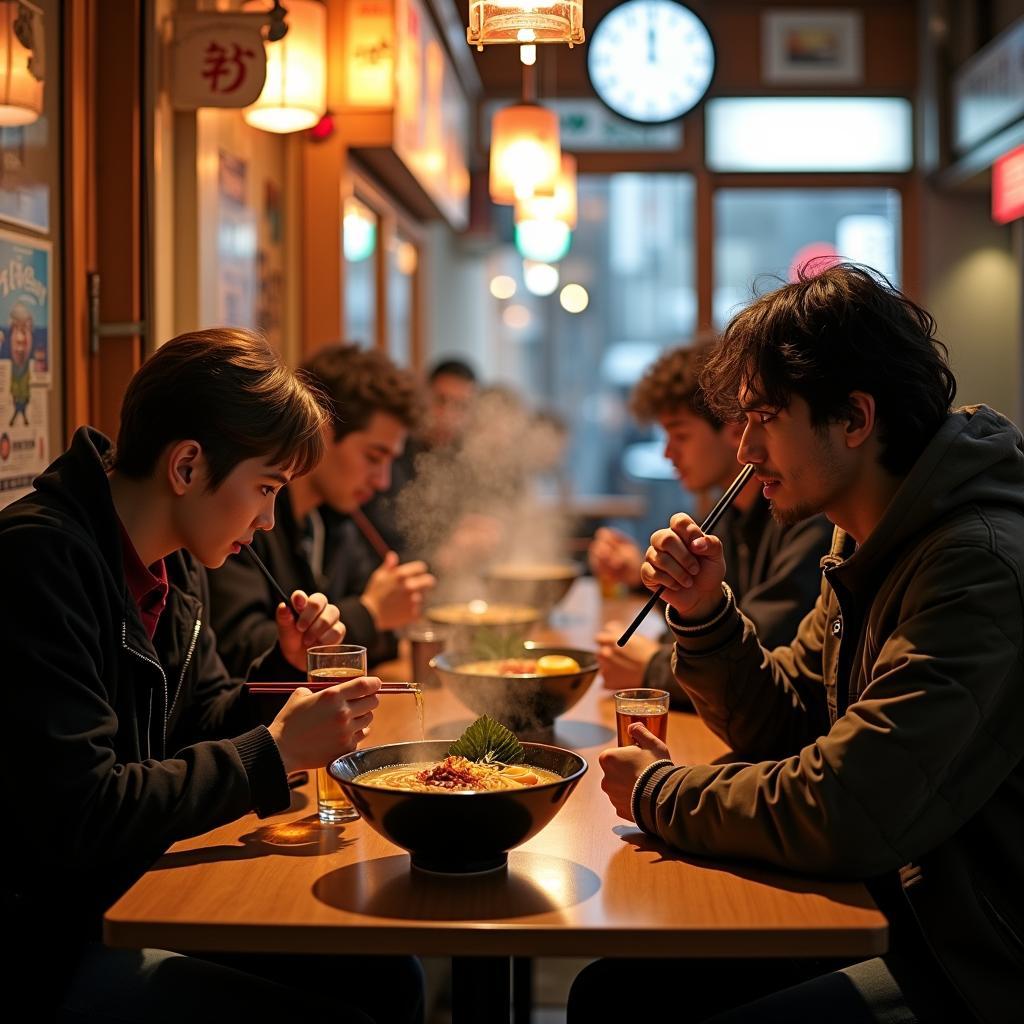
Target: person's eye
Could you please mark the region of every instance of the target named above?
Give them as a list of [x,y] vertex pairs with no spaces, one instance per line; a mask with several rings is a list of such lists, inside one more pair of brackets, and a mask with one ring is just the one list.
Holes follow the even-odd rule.
[[759,422],[762,426],[772,422],[777,417],[777,413],[763,412],[756,413]]
[[269,485],[261,485],[260,491],[265,497],[270,496],[276,494],[276,490],[273,486]]

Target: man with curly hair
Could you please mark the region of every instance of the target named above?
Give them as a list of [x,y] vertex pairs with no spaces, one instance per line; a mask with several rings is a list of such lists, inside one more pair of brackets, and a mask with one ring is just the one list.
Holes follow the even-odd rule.
[[[837,528],[817,603],[789,643],[767,650],[727,586],[724,547],[683,513],[653,535],[641,576],[646,587],[663,586],[675,648],[672,666],[706,725],[732,749],[736,759],[712,765],[672,763],[668,749],[639,723],[630,727],[634,745],[601,753],[602,787],[619,815],[685,855],[739,861],[810,876],[863,880],[890,924],[885,956],[839,967],[812,961],[704,961],[658,967],[665,986],[644,986],[644,1011],[655,1017],[666,1004],[673,1021],[756,1022],[986,1022],[1020,1021],[1024,998],[1024,843],[1024,438],[1015,424],[985,405],[952,409],[957,385],[932,316],[871,269],[842,263],[765,294],[735,317],[701,377],[711,407],[745,422],[738,458],[751,465],[777,520],[793,521],[821,511]],[[629,981],[644,969],[634,960],[587,968],[570,995],[569,1022],[613,1019],[636,1008]],[[841,552],[847,537],[857,545],[851,555]]]
[[[281,491],[276,502],[274,530],[259,535],[252,546],[285,589],[323,589],[338,605],[347,628],[346,642],[366,646],[370,664],[396,656],[396,631],[418,618],[424,595],[436,582],[423,561],[401,562],[394,550],[380,558],[368,549],[351,517],[376,493],[388,489],[392,465],[420,417],[420,400],[415,379],[381,352],[346,343],[323,347],[301,367],[323,394],[331,413],[325,458],[312,472]],[[278,597],[253,563],[236,558],[211,575],[212,615],[220,652],[227,665],[244,668],[265,645],[274,625]]]
[[[828,552],[831,528],[824,516],[813,516],[788,525],[773,521],[769,505],[751,484],[738,497],[718,528],[727,551],[728,581],[742,610],[756,623],[766,647],[787,642],[813,605],[820,587],[820,559]],[[742,424],[727,421],[710,408],[698,380],[700,370],[716,347],[714,338],[668,351],[651,365],[631,395],[631,410],[640,422],[658,421],[667,436],[665,452],[683,486],[694,493],[728,487],[738,471],[736,455],[742,434]],[[615,644],[625,625],[615,621],[607,623],[596,638],[604,686],[610,690],[647,686],[669,690],[675,704],[690,707],[671,669],[672,643],[635,635],[623,649]],[[629,537],[606,528],[599,530],[590,548],[592,570],[600,577],[639,586],[643,554]]]

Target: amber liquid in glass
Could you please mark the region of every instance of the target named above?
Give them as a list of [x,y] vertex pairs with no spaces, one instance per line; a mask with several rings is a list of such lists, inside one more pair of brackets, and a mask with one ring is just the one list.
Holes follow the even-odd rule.
[[638,702],[628,710],[616,710],[617,740],[619,747],[633,745],[634,741],[629,733],[629,728],[633,723],[638,722],[642,724],[660,740],[664,742],[667,736],[668,716],[668,709],[655,703],[647,704]]
[[314,689],[321,689],[329,686],[365,675],[362,669],[355,667],[327,667],[313,670],[308,675],[309,682],[314,684]]
[[[357,813],[337,782],[329,774],[325,768],[318,768],[316,775],[319,813],[322,821],[344,821],[357,817]],[[327,667],[315,669],[308,674],[308,678],[314,689],[319,690],[364,675],[364,671],[358,667]]]

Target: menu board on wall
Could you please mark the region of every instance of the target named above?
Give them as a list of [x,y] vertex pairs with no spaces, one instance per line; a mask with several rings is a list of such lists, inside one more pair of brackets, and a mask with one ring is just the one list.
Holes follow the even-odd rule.
[[470,179],[467,165],[468,153],[469,107],[453,67],[422,0],[395,0],[395,48],[397,59],[393,148],[437,206],[453,228],[460,230],[467,226]]

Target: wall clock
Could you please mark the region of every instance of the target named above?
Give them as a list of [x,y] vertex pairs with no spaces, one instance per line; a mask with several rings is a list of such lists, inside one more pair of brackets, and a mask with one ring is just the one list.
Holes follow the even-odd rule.
[[629,0],[612,9],[598,24],[591,35],[588,53],[588,71],[591,82],[600,99],[616,113],[631,120],[644,123],[660,123],[677,119],[694,107],[706,93],[714,72],[715,57],[713,43],[706,27],[690,9],[672,0]]

